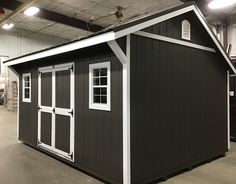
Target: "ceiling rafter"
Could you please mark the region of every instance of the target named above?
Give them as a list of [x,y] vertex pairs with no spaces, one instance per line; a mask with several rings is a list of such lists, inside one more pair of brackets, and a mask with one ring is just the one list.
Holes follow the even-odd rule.
[[[40,18],[55,22],[69,26],[75,27],[84,30],[94,32],[100,31],[101,30],[105,28],[102,26],[87,22],[83,20],[71,17],[55,12],[40,8],[40,12],[36,15],[39,19]],[[22,6],[23,3],[13,0],[1,0],[0,3],[0,7],[13,11],[14,11],[21,6]]]

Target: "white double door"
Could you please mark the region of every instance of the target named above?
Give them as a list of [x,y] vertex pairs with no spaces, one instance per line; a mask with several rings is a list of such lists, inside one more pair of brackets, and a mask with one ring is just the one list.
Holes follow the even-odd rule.
[[74,70],[74,63],[68,63],[66,64],[50,66],[50,67],[39,68],[38,85],[38,146],[44,149],[57,155],[73,162],[74,160]]

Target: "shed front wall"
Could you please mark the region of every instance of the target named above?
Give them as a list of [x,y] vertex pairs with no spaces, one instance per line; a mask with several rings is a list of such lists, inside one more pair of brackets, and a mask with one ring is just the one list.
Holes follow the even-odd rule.
[[[38,149],[45,152],[46,151],[37,147],[38,99],[38,67],[47,66],[70,62],[75,62],[75,161],[74,163],[67,161],[48,152],[46,153],[87,172],[94,176],[111,183],[122,183],[122,174],[123,170],[122,159],[122,91],[122,66],[114,54],[111,53],[108,47],[98,47],[96,50],[92,49],[83,50],[65,55],[43,60],[34,64],[26,64],[14,67],[22,75],[24,73],[31,73],[32,79],[32,96],[31,103],[22,102],[22,85],[20,85],[20,106],[19,129],[19,139],[25,143]],[[106,62],[110,60],[111,66],[111,111],[93,110],[89,109],[89,64],[102,62]],[[22,80],[20,77],[20,84],[22,84]]]
[[[224,59],[217,51],[215,53],[183,46],[143,37],[136,35],[132,35],[131,40],[131,131],[131,173],[132,183],[139,184],[144,184],[161,178],[212,158],[224,154],[227,150],[227,69]],[[213,43],[197,19],[189,13],[142,30],[150,33],[157,34],[181,40],[181,21],[185,19],[190,20],[192,31],[192,38],[191,42],[214,48]],[[199,27],[199,33],[195,30]]]

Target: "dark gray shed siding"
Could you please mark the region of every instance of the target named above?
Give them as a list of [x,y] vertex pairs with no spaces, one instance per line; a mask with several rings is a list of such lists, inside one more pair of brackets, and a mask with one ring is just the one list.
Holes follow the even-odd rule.
[[[22,102],[22,90],[20,85],[20,120],[19,139],[25,143],[61,160],[82,170],[94,176],[115,184],[122,183],[123,177],[123,168],[122,125],[122,66],[116,57],[105,44],[100,46],[90,48],[70,53],[41,60],[37,62],[29,64],[24,64],[14,67],[21,74],[30,72],[32,76],[32,103],[26,103]],[[73,163],[67,161],[61,158],[51,154],[37,147],[37,120],[38,113],[37,109],[38,101],[38,67],[60,64],[66,62],[75,62],[75,162]],[[111,61],[111,111],[89,110],[89,63],[106,62]],[[59,143],[63,150],[68,150],[67,144]],[[64,130],[63,122],[61,120],[61,126]],[[49,135],[45,135],[46,140],[48,136]],[[22,84],[21,78],[19,83]]]
[[168,43],[132,35],[131,40],[131,152],[132,174],[132,183],[147,183],[192,165],[225,153],[227,150],[227,102],[226,95],[227,88],[226,67],[218,54],[208,52]]

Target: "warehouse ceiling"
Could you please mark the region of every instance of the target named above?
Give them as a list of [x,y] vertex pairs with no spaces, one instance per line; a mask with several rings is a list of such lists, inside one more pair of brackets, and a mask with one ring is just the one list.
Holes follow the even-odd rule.
[[[115,24],[119,24],[120,21],[125,21],[136,17],[142,15],[182,4],[184,2],[188,2],[188,0],[111,0],[42,0],[32,1],[32,4],[40,8],[40,12],[36,15],[32,17],[28,17],[23,14],[23,9],[15,14],[14,12],[21,6],[29,2],[29,0],[0,0],[0,7],[4,8],[5,14],[0,15],[0,21],[9,14],[13,14],[15,15],[6,20],[15,24],[15,28],[9,31],[25,30],[29,31],[23,36],[29,37],[37,33],[40,33],[57,37],[67,40],[71,40],[80,38],[108,27]],[[236,9],[234,8],[226,9],[222,11],[209,11],[206,4],[211,0],[196,0],[196,2],[207,18],[213,22],[216,21],[221,21],[230,15],[232,16],[236,14]]]

